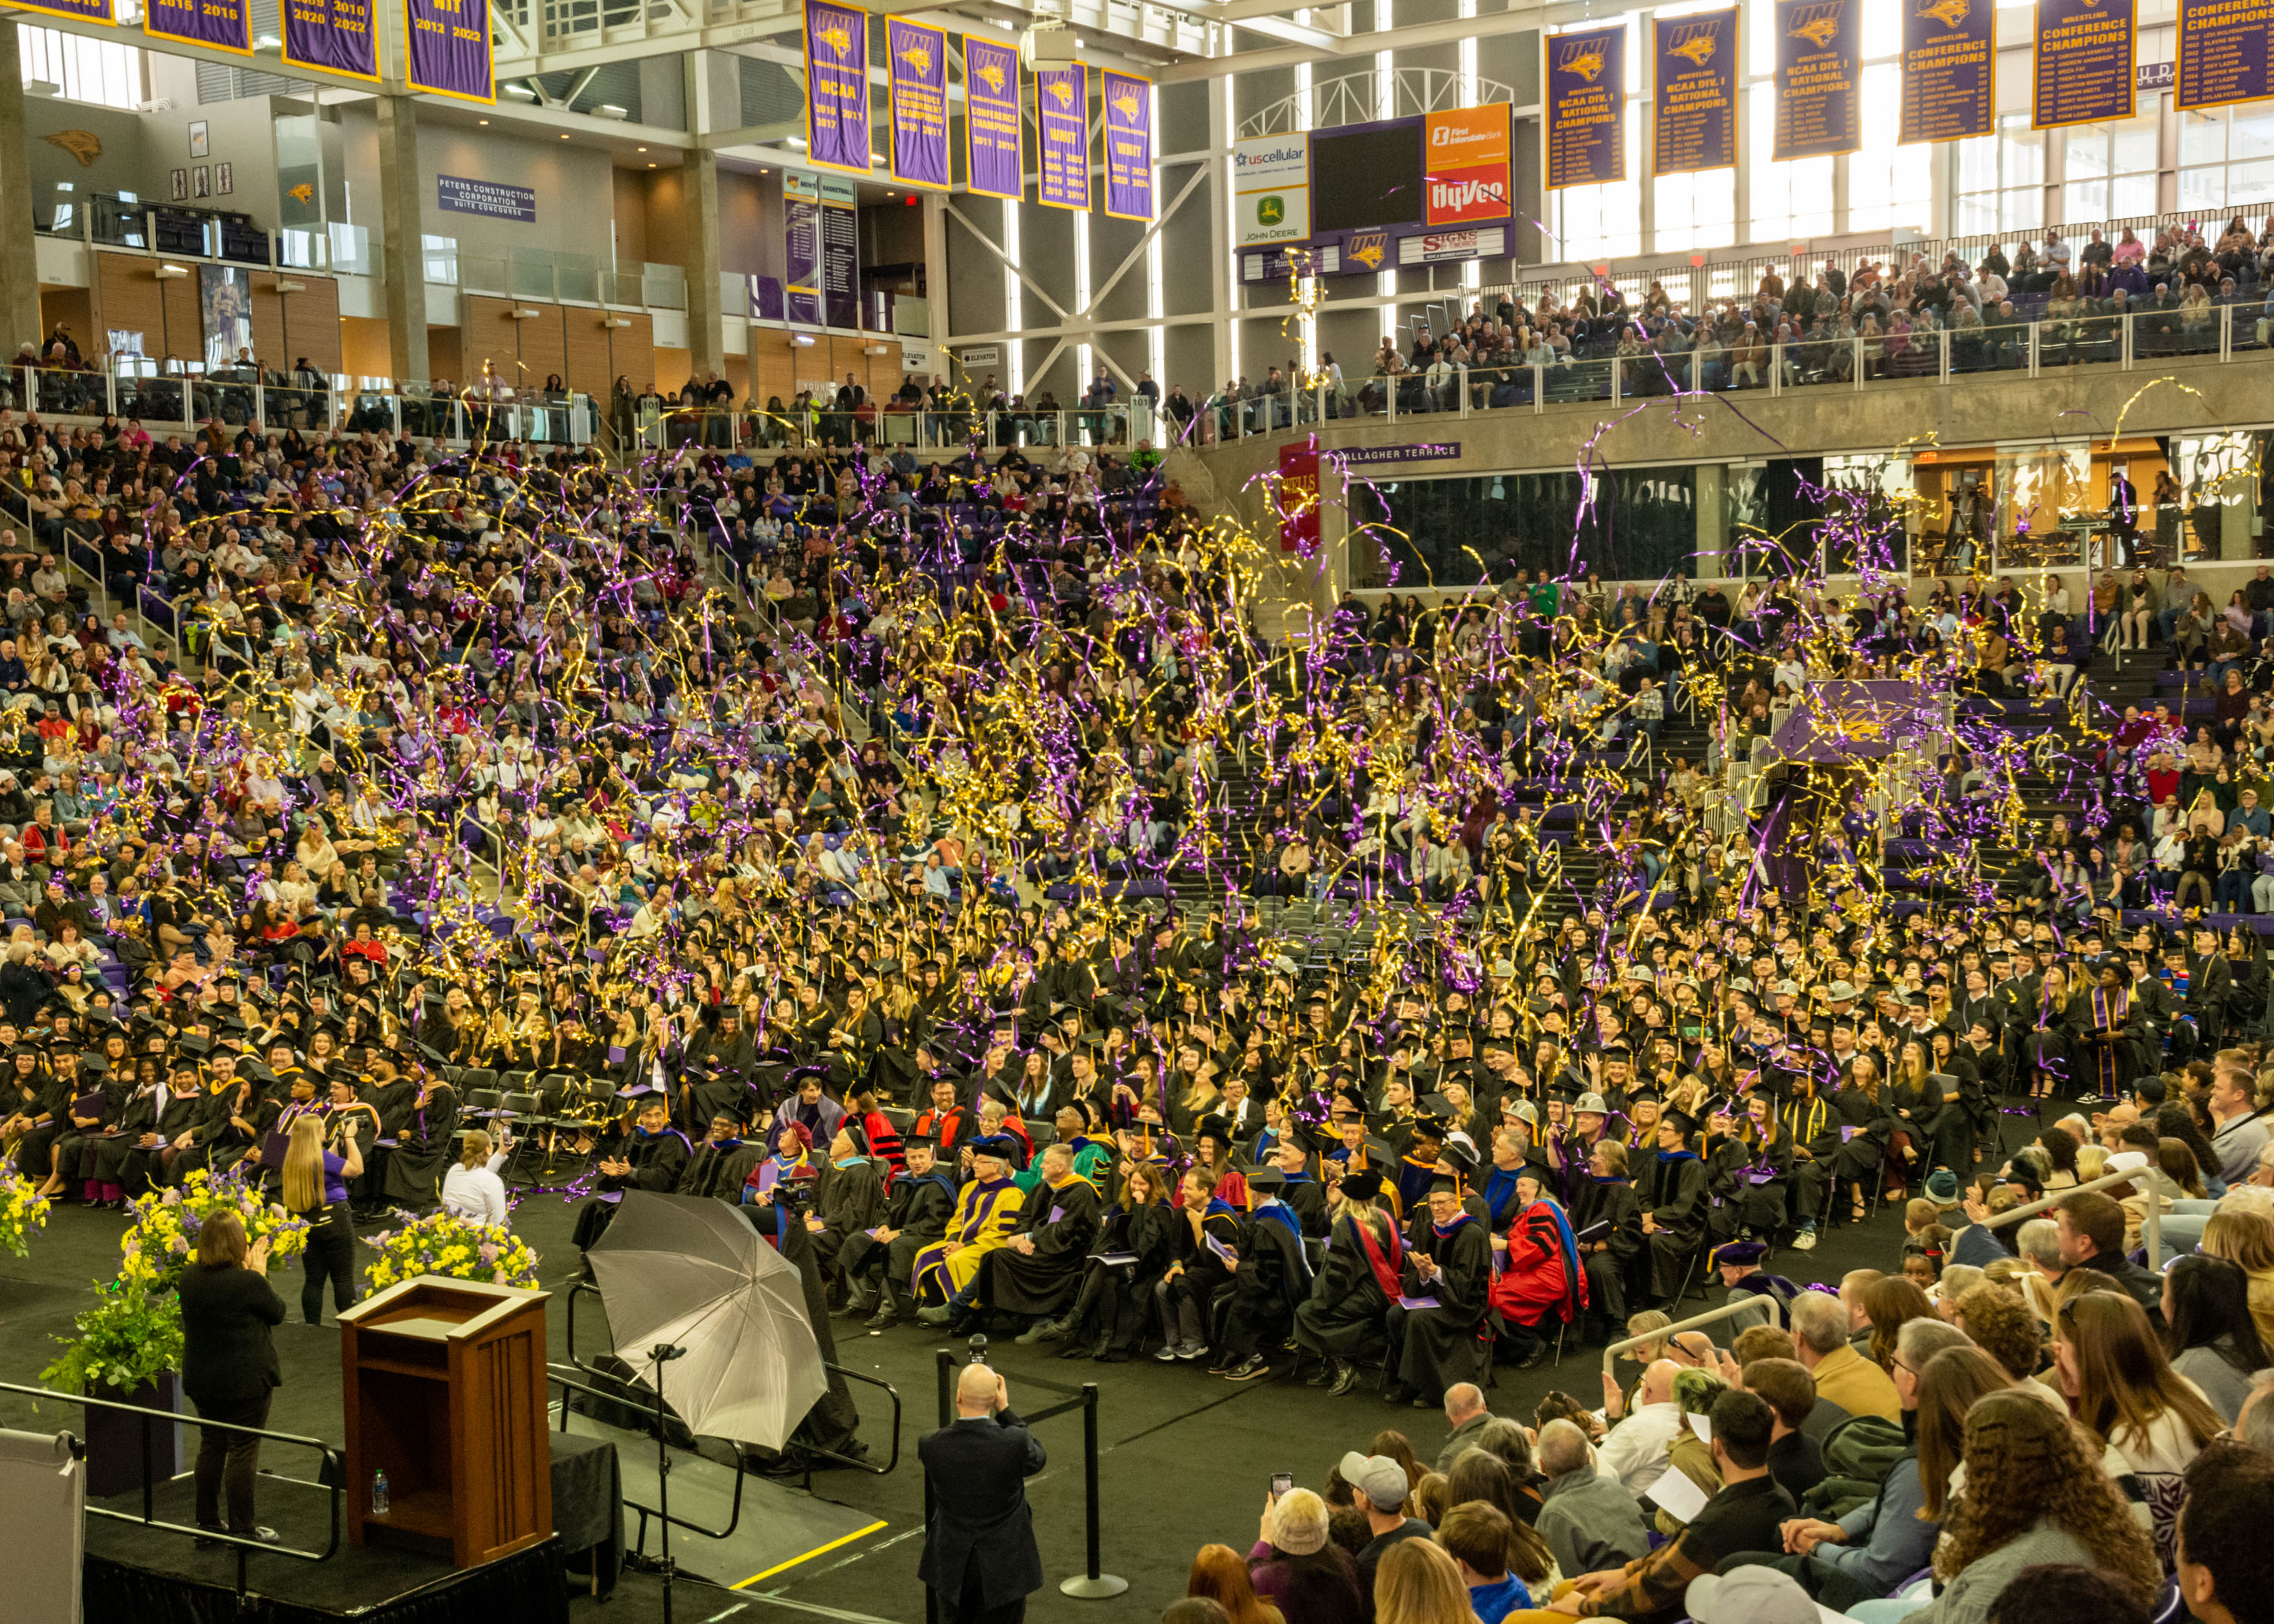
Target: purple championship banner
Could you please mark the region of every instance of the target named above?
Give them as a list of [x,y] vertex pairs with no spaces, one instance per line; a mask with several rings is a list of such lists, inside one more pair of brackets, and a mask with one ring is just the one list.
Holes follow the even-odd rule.
[[112,25],[116,24],[113,0],[12,0],[12,9]]
[[406,81],[412,88],[470,101],[494,104],[496,94],[488,0],[405,0]]
[[1624,133],[1626,100],[1624,56],[1627,31],[1624,24],[1543,37],[1546,187],[1549,190],[1617,182],[1626,179]]
[[1777,53],[1773,162],[1851,153],[1860,148],[1860,0],[1782,0],[1774,7]]
[[240,54],[252,55],[252,46],[251,0],[146,0],[144,28],[147,36],[204,45]]
[[2037,0],[2033,51],[2033,130],[2130,118],[2135,109],[2135,7],[2132,0]]
[[1898,143],[1939,142],[1990,135],[1994,126],[1995,8],[1986,0],[1935,0],[1934,4],[1906,13],[1902,47]]
[[868,76],[867,13],[859,8],[829,4],[825,0],[805,0],[803,35],[807,77],[807,160],[817,166],[867,175],[871,171]]
[[285,61],[296,66],[365,79],[379,79],[379,55],[372,0],[282,0],[282,52]]
[[1104,209],[1109,217],[1148,222],[1154,220],[1152,85],[1147,79],[1103,69],[1101,87],[1104,108]]
[[1064,69],[1039,70],[1034,73],[1037,114],[1039,172],[1036,200],[1045,205],[1084,213],[1089,208],[1089,157],[1086,64],[1076,64]]
[[963,39],[967,188],[975,194],[1016,200],[1023,195],[1022,84],[1017,49],[965,35]]
[[1653,173],[1665,175],[1733,167],[1737,162],[1738,11],[1732,10],[1653,20],[1654,103]]
[[2270,73],[2270,54],[2274,54],[2274,0],[2178,0],[2176,104],[2182,110],[2207,109],[2265,99],[2274,94],[2274,73]]
[[951,188],[945,31],[892,18],[887,19],[889,106],[892,134],[892,169],[895,178],[907,184],[941,190]]

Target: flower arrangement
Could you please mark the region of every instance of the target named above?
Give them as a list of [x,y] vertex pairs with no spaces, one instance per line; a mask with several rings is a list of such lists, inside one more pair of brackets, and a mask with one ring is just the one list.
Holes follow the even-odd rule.
[[242,1222],[249,1244],[267,1239],[272,1263],[296,1256],[305,1248],[307,1222],[290,1216],[282,1206],[267,1202],[239,1169],[231,1169],[216,1177],[203,1169],[192,1172],[180,1186],[141,1196],[132,1204],[135,1221],[122,1239],[123,1262],[120,1277],[124,1282],[162,1289],[170,1289],[195,1249],[202,1223],[219,1212],[234,1212]]
[[397,1212],[398,1227],[365,1237],[367,1244],[376,1248],[380,1258],[365,1270],[366,1281],[375,1289],[423,1275],[435,1275],[528,1289],[538,1286],[538,1254],[505,1227],[476,1223],[445,1210],[420,1217]]
[[51,1208],[50,1200],[37,1194],[35,1184],[11,1168],[0,1167],[0,1252],[23,1257],[28,1253],[31,1234],[45,1226]]
[[102,1286],[99,1304],[75,1317],[76,1336],[55,1338],[65,1350],[40,1374],[42,1384],[59,1392],[83,1395],[103,1385],[129,1393],[162,1374],[181,1368],[184,1338],[177,1299],[169,1291],[153,1291],[143,1283],[120,1279]]

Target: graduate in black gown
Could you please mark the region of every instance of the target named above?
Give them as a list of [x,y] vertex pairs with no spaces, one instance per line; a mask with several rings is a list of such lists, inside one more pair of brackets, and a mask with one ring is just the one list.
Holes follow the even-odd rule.
[[439,1200],[440,1182],[455,1154],[455,1132],[460,1114],[457,1093],[448,1083],[425,1072],[418,1079],[417,1091],[395,1132],[395,1143],[386,1161],[386,1194],[390,1199],[424,1207]]
[[1391,1399],[1426,1408],[1441,1405],[1447,1387],[1479,1379],[1490,1362],[1493,1343],[1486,1323],[1492,1273],[1490,1231],[1464,1206],[1462,1180],[1448,1172],[1433,1178],[1427,1193],[1430,1223],[1424,1238],[1406,1259],[1410,1308],[1393,1303],[1385,1319],[1398,1377]]
[[1643,1227],[1648,1240],[1652,1304],[1669,1304],[1682,1287],[1684,1273],[1706,1236],[1708,1169],[1690,1147],[1698,1124],[1687,1112],[1670,1109],[1661,1113],[1655,1129],[1657,1148],[1654,1159],[1645,1167],[1638,1194],[1643,1208]]
[[1295,1312],[1296,1339],[1299,1349],[1323,1356],[1324,1365],[1310,1385],[1329,1387],[1333,1396],[1346,1395],[1358,1384],[1359,1359],[1383,1341],[1387,1314],[1403,1292],[1404,1240],[1393,1218],[1383,1207],[1389,1197],[1380,1172],[1364,1169],[1344,1176],[1337,1187],[1338,1200],[1329,1202],[1333,1218],[1326,1264],[1317,1274],[1310,1296]]
[[835,1367],[839,1363],[825,1301],[825,1289],[810,1241],[810,1235],[795,1202],[778,1200],[752,1204],[748,1209],[757,1230],[799,1271],[804,1305],[827,1376],[828,1387],[794,1429],[787,1447],[778,1458],[760,1447],[750,1450],[763,1463],[757,1469],[776,1474],[802,1469],[802,1451],[821,1450],[838,1456],[858,1458],[867,1452],[856,1435],[861,1418],[844,1376]]
[[1269,1353],[1284,1341],[1296,1308],[1310,1293],[1311,1276],[1299,1219],[1283,1199],[1287,1176],[1274,1167],[1246,1176],[1252,1206],[1238,1247],[1229,1301],[1224,1306],[1223,1332],[1215,1339],[1215,1358],[1209,1371],[1237,1381],[1249,1381],[1269,1372]]
[[1088,1357],[1099,1362],[1117,1363],[1129,1360],[1141,1339],[1157,1286],[1171,1261],[1178,1215],[1168,1205],[1169,1177],[1155,1163],[1140,1161],[1124,1162],[1119,1195],[1103,1214],[1099,1237],[1092,1255],[1086,1259],[1081,1285],[1065,1318],[1063,1358]]

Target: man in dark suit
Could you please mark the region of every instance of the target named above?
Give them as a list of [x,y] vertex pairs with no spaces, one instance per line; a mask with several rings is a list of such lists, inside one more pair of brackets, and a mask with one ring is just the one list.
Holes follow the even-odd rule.
[[934,1508],[918,1576],[938,1594],[944,1616],[958,1624],[1020,1624],[1028,1594],[1041,1587],[1043,1577],[1023,1481],[1046,1466],[1046,1452],[1010,1408],[1005,1382],[992,1367],[975,1362],[964,1367],[958,1380],[956,1424],[921,1438],[918,1447],[933,1493]]

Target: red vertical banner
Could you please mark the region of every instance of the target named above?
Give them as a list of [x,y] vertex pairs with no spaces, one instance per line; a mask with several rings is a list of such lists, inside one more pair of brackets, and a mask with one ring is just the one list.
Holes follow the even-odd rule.
[[1283,553],[1297,553],[1306,559],[1315,555],[1321,543],[1319,456],[1315,437],[1306,437],[1304,441],[1286,443],[1280,447],[1276,502],[1280,518],[1280,536]]

